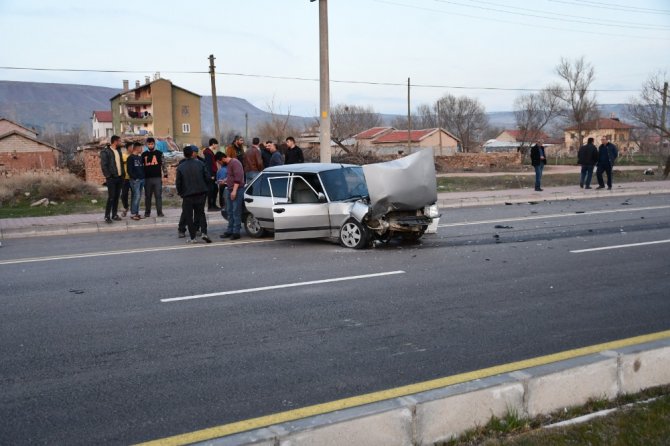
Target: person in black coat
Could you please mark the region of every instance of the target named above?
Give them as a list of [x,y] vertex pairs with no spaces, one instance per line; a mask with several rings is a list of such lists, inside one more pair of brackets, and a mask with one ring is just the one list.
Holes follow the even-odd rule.
[[205,167],[204,163],[194,157],[194,151],[192,146],[188,146],[183,149],[184,157],[184,161],[178,165],[176,175],[176,187],[178,195],[182,198],[182,213],[185,218],[190,237],[189,242],[195,242],[196,236],[196,226],[194,221],[198,222],[202,232],[201,238],[207,243],[211,243],[211,239],[207,236],[207,223],[204,210],[208,191],[210,188],[210,178]]
[[538,140],[536,144],[531,147],[530,155],[531,159],[531,163],[535,170],[535,191],[542,191],[541,184],[541,179],[543,171],[544,165],[546,165],[546,157],[545,150],[542,140]]
[[581,165],[580,184],[580,188],[591,189],[590,185],[592,178],[593,170],[598,161],[598,150],[594,143],[594,138],[589,137],[586,145],[581,146],[578,152],[578,164]]

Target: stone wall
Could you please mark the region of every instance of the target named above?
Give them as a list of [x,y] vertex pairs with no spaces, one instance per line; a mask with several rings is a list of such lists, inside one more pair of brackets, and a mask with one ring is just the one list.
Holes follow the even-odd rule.
[[515,152],[513,153],[458,153],[450,156],[436,157],[436,163],[439,171],[472,170],[487,170],[521,166],[522,158],[520,153]]

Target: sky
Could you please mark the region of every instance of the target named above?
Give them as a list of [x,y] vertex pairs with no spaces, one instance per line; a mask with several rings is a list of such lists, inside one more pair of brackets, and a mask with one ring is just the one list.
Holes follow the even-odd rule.
[[[554,70],[562,58],[573,60],[582,57],[595,68],[596,79],[592,86],[600,103],[622,103],[638,93],[647,76],[659,70],[670,72],[670,0],[332,0],[328,1],[331,104],[369,105],[378,113],[404,114],[407,109],[407,78],[411,84],[411,107],[431,103],[446,94],[478,98],[488,112],[512,111],[515,97],[559,80]],[[211,95],[208,55],[216,56],[217,94],[244,98],[263,110],[311,117],[319,114],[319,38],[318,3],[305,0],[231,0],[151,1],[0,0],[0,80],[80,84],[121,88],[123,78],[132,84],[157,72],[179,86],[202,95]],[[43,70],[16,70],[8,67],[47,69]]]

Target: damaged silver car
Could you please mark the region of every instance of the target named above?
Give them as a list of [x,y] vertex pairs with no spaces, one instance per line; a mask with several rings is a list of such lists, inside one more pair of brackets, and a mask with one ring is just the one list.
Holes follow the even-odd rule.
[[312,163],[277,166],[266,169],[247,186],[244,196],[245,208],[243,219],[245,230],[252,237],[261,237],[271,230],[277,240],[308,238],[336,238],[343,246],[356,249],[366,248],[375,240],[387,241],[396,236],[406,240],[417,240],[438,224],[436,181],[432,150],[427,149],[397,160],[361,166],[330,163]]

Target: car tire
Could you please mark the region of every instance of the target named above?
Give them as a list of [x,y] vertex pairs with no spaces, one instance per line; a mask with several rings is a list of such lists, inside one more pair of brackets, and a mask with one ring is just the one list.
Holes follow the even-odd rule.
[[355,249],[362,249],[368,246],[369,236],[367,228],[363,224],[352,218],[350,218],[344,223],[340,229],[339,238],[341,244],[345,247]]
[[260,238],[266,235],[266,231],[260,224],[257,218],[251,213],[247,213],[244,218],[244,227],[245,231],[250,237],[255,238]]

